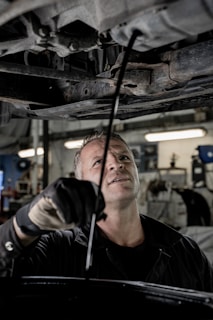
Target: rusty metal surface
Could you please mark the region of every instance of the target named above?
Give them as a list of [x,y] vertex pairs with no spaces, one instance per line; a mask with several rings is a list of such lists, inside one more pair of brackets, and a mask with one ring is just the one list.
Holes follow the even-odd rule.
[[[43,2],[38,0],[30,1],[22,0],[9,2],[0,0],[0,103],[0,126],[12,118],[65,119],[71,120],[98,119],[105,119],[109,117],[112,102],[125,50],[134,28],[141,30],[141,35],[137,38],[129,59],[120,92],[120,102],[117,118],[122,119],[134,118],[145,114],[201,107],[210,107],[213,91],[212,79],[213,75],[213,2],[209,0],[177,1],[123,1],[116,2],[111,0],[104,2],[76,0],[71,2],[66,0],[61,1],[47,0]],[[5,103],[9,103],[8,113],[5,117]],[[1,116],[1,110],[4,110],[4,116]]]

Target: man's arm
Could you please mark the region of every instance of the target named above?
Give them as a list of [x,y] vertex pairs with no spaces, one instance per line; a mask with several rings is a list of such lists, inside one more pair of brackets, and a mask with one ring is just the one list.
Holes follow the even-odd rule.
[[17,223],[16,218],[16,216],[14,216],[13,221],[13,226],[16,234],[20,241],[21,245],[25,246],[24,247],[29,245],[36,240],[39,236],[32,236],[25,234],[27,233],[22,232],[20,228]]
[[14,225],[14,217],[11,217],[10,219],[3,223],[0,227],[0,277],[8,277],[12,276],[13,262],[20,254],[22,251],[24,247],[24,242],[27,240],[23,238],[23,245],[21,239],[17,234]]
[[0,227],[0,276],[11,276],[14,259],[15,259],[19,256],[26,246],[30,245],[41,235],[55,230],[68,229],[78,226],[86,225],[90,222],[92,215],[95,211],[97,197],[99,197],[99,208],[97,214],[97,220],[99,220],[106,217],[106,216],[102,211],[105,205],[103,195],[98,193],[98,187],[93,183],[88,181],[78,180],[74,178],[59,178],[42,191],[32,202],[27,204],[18,210],[15,216],[11,218],[2,225]]

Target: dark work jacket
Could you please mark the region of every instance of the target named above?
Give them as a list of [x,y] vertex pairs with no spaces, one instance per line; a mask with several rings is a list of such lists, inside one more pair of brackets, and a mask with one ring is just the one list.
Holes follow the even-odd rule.
[[[213,292],[213,272],[212,267],[203,253],[195,241],[164,224],[154,219],[141,214],[141,222],[144,229],[146,240],[143,246],[134,249],[129,248],[134,259],[129,258],[129,253],[125,259],[126,251],[125,247],[121,247],[114,244],[105,238],[97,227],[94,234],[92,256],[92,264],[90,272],[90,277],[100,279],[135,280],[202,291]],[[71,230],[51,232],[41,237],[27,248],[23,248],[20,244],[14,231],[11,219],[0,226],[0,268],[1,276],[17,277],[25,275],[46,276],[85,277],[85,266],[86,262],[89,228],[82,229],[78,228]]]

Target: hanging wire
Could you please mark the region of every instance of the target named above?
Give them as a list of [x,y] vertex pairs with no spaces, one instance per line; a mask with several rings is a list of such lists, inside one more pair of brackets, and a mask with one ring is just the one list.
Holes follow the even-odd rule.
[[142,34],[141,31],[137,30],[134,30],[130,39],[124,55],[121,67],[119,74],[115,93],[111,111],[106,137],[103,159],[101,171],[100,178],[98,193],[95,206],[95,211],[92,215],[88,245],[86,261],[86,277],[88,280],[89,274],[89,272],[92,265],[92,251],[93,239],[96,221],[97,212],[98,212],[100,198],[103,178],[105,167],[109,143],[112,131],[112,125],[117,113],[119,103],[120,91],[120,90],[125,72],[129,56],[136,38]]

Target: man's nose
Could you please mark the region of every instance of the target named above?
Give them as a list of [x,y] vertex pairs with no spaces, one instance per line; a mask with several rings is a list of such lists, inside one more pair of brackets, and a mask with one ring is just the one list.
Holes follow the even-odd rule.
[[113,156],[110,156],[108,159],[108,167],[110,170],[114,170],[123,168],[123,164],[120,160]]

